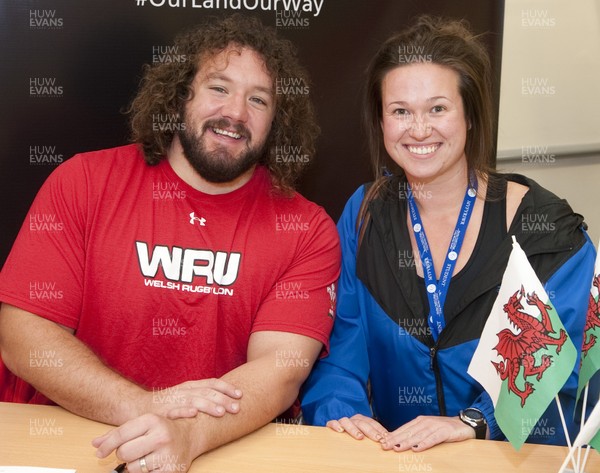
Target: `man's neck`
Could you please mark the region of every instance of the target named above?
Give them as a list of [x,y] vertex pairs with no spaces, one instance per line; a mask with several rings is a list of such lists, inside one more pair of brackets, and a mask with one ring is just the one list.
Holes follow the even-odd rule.
[[233,180],[223,183],[215,183],[205,180],[191,165],[184,155],[182,146],[176,134],[167,153],[167,159],[173,170],[182,180],[195,189],[206,194],[216,195],[228,193],[236,190],[240,188],[250,181],[255,170],[255,166]]

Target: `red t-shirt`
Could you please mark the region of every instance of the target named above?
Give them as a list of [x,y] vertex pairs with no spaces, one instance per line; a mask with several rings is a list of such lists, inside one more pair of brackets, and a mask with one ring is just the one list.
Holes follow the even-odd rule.
[[[259,166],[247,184],[229,194],[207,195],[192,188],[179,178],[166,160],[153,167],[146,164],[136,144],[123,147],[77,155],[58,167],[43,185],[35,200],[0,275],[0,300],[69,327],[105,362],[126,377],[147,388],[165,388],[188,380],[218,377],[245,362],[249,335],[257,331],[282,331],[303,334],[323,343],[326,351],[333,320],[334,286],[339,272],[340,252],[336,228],[323,209],[296,194],[288,198],[273,190],[267,170]],[[9,372],[0,360],[0,401],[45,402],[45,398]],[[61,366],[51,353],[30,353],[30,363],[44,367]],[[293,358],[293,354],[280,353],[281,363]]]

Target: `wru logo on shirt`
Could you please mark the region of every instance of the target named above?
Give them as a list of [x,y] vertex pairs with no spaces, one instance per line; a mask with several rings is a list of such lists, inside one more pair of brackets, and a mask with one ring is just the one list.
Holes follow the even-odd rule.
[[[146,286],[158,287],[168,289],[174,289],[188,292],[211,293],[225,295],[233,295],[233,289],[227,289],[223,287],[212,287],[213,283],[219,286],[230,286],[235,282],[238,276],[241,257],[241,253],[234,252],[230,253],[219,251],[215,252],[204,249],[185,249],[174,246],[171,250],[168,246],[160,245],[154,246],[150,252],[147,243],[136,241],[136,247],[139,265],[142,275],[150,279],[145,280]],[[189,284],[199,277],[205,279],[206,286]],[[168,281],[154,280],[158,273],[159,267]]]

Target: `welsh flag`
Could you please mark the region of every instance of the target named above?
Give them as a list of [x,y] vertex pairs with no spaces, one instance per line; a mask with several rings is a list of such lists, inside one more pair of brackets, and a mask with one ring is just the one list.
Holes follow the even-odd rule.
[[479,343],[467,372],[484,387],[494,402],[496,419],[500,428],[515,449],[519,450],[537,424],[541,416],[565,383],[575,364],[577,352],[548,296],[520,246],[513,236],[513,248],[502,281],[499,293],[485,326]]
[[[582,391],[594,374],[600,370],[600,334],[600,299],[599,295],[600,289],[600,251],[596,258],[595,268],[591,286],[585,327],[583,341],[577,398],[578,400]],[[600,433],[597,433],[589,442],[596,450],[600,450]],[[599,418],[596,422],[596,433],[600,419],[600,412],[595,416]]]

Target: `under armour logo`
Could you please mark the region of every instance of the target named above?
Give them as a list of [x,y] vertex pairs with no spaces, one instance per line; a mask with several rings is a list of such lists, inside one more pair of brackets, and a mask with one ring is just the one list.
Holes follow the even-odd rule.
[[194,224],[194,221],[198,221],[199,225],[201,226],[205,226],[206,220],[205,218],[197,217],[196,217],[194,212],[192,212],[189,214],[190,218],[190,224]]

